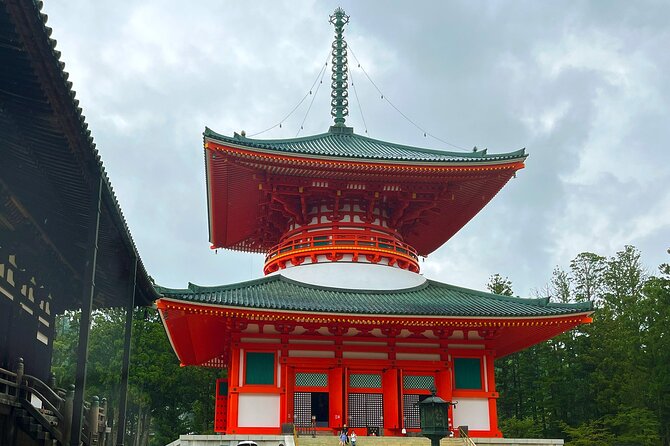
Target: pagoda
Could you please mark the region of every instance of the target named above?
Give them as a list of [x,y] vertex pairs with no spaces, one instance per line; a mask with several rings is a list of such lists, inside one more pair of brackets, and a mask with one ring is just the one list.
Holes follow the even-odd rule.
[[342,31],[349,18],[339,7],[329,19],[336,29],[332,50],[332,125],[326,133],[294,139],[263,140],[247,138],[244,133],[225,136],[206,128],[204,134],[205,163],[211,247],[265,254],[264,277],[246,282],[208,288],[191,284],[185,289],[156,288],[162,297],[157,303],[171,343],[182,365],[226,368],[228,377],[217,381],[215,431],[232,434],[280,434],[282,426],[313,427],[318,430],[336,431],[346,425],[361,435],[402,435],[420,430],[417,403],[429,395],[432,386],[441,398],[458,404],[449,409],[453,427],[468,426],[471,437],[501,437],[496,412],[495,360],[551,338],[582,323],[590,322],[591,304],[556,304],[544,299],[526,299],[496,295],[428,280],[420,274],[419,258],[434,252],[480,211],[525,164],[525,150],[489,155],[486,150],[457,153],[394,144],[359,135],[344,123],[348,112],[347,45]]

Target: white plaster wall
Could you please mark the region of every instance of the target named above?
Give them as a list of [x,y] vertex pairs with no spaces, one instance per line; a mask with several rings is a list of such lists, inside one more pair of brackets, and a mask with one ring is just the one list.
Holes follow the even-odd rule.
[[272,394],[239,394],[238,417],[238,427],[280,427],[280,396]]
[[453,398],[459,403],[453,408],[454,423],[454,427],[463,426],[467,426],[471,430],[490,430],[490,425],[489,414],[488,399],[484,398]]
[[287,278],[309,284],[327,287],[349,289],[382,290],[395,290],[412,288],[423,284],[426,280],[422,275],[398,268],[375,264],[328,262],[329,263],[305,264],[284,269],[272,274],[280,274]]

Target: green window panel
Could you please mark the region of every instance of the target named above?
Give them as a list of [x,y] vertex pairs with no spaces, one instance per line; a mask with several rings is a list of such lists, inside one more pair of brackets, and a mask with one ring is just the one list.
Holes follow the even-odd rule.
[[418,375],[404,375],[403,378],[403,387],[406,389],[422,389],[426,390],[435,386],[434,376]]
[[381,388],[382,386],[381,375],[377,374],[350,374],[349,379],[349,387],[354,388]]
[[457,389],[475,389],[477,390],[482,389],[481,372],[481,358],[454,358],[455,387]]
[[250,385],[273,385],[275,376],[275,353],[246,352],[245,379],[245,384]]
[[325,373],[296,373],[295,378],[295,385],[303,387],[328,387],[328,375]]

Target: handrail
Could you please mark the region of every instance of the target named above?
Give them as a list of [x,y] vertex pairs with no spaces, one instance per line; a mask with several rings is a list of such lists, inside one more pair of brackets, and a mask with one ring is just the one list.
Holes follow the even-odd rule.
[[16,373],[6,369],[0,368],[0,373],[2,373],[10,376],[11,377],[16,377],[17,375]]
[[17,387],[17,383],[13,381],[6,380],[2,378],[0,378],[0,384],[3,384],[12,387],[16,388]]
[[[0,378],[0,386],[2,386],[2,391],[0,391],[0,394],[5,395],[9,397],[16,398],[20,394],[18,383],[17,385],[18,377],[17,373],[6,369],[0,368],[0,375],[3,378]],[[9,389],[17,389],[13,392]]]
[[21,387],[25,390],[25,391],[31,395],[35,395],[39,398],[42,403],[48,405],[47,409],[51,411],[57,417],[59,421],[63,420],[63,416],[58,408],[57,408],[46,398],[36,389],[25,385]]
[[476,446],[475,442],[473,441],[471,437],[469,437],[468,433],[459,426],[459,437],[464,439],[466,443],[467,446]]
[[298,441],[299,436],[296,430],[296,426],[297,425],[293,424],[293,432],[294,442],[294,446],[299,446]]
[[33,388],[39,387],[50,397],[55,401],[55,403],[49,400],[49,402],[60,407],[61,407],[64,402],[64,399],[60,397],[57,393],[41,380],[31,375],[25,374],[24,377],[27,383],[31,381],[38,386],[32,385]]

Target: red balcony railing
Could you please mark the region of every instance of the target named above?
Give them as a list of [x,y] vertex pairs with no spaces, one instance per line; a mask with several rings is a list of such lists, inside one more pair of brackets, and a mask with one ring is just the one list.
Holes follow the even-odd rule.
[[295,266],[300,264],[309,256],[315,263],[318,255],[326,255],[330,261],[336,261],[341,259],[344,254],[351,254],[353,261],[358,261],[360,256],[365,256],[369,262],[376,263],[385,258],[391,266],[396,264],[402,268],[417,272],[419,269],[417,252],[413,247],[392,237],[369,230],[347,231],[331,229],[328,231],[302,232],[283,241],[271,249],[266,256],[264,272],[267,274],[284,268],[287,261],[291,261]]

